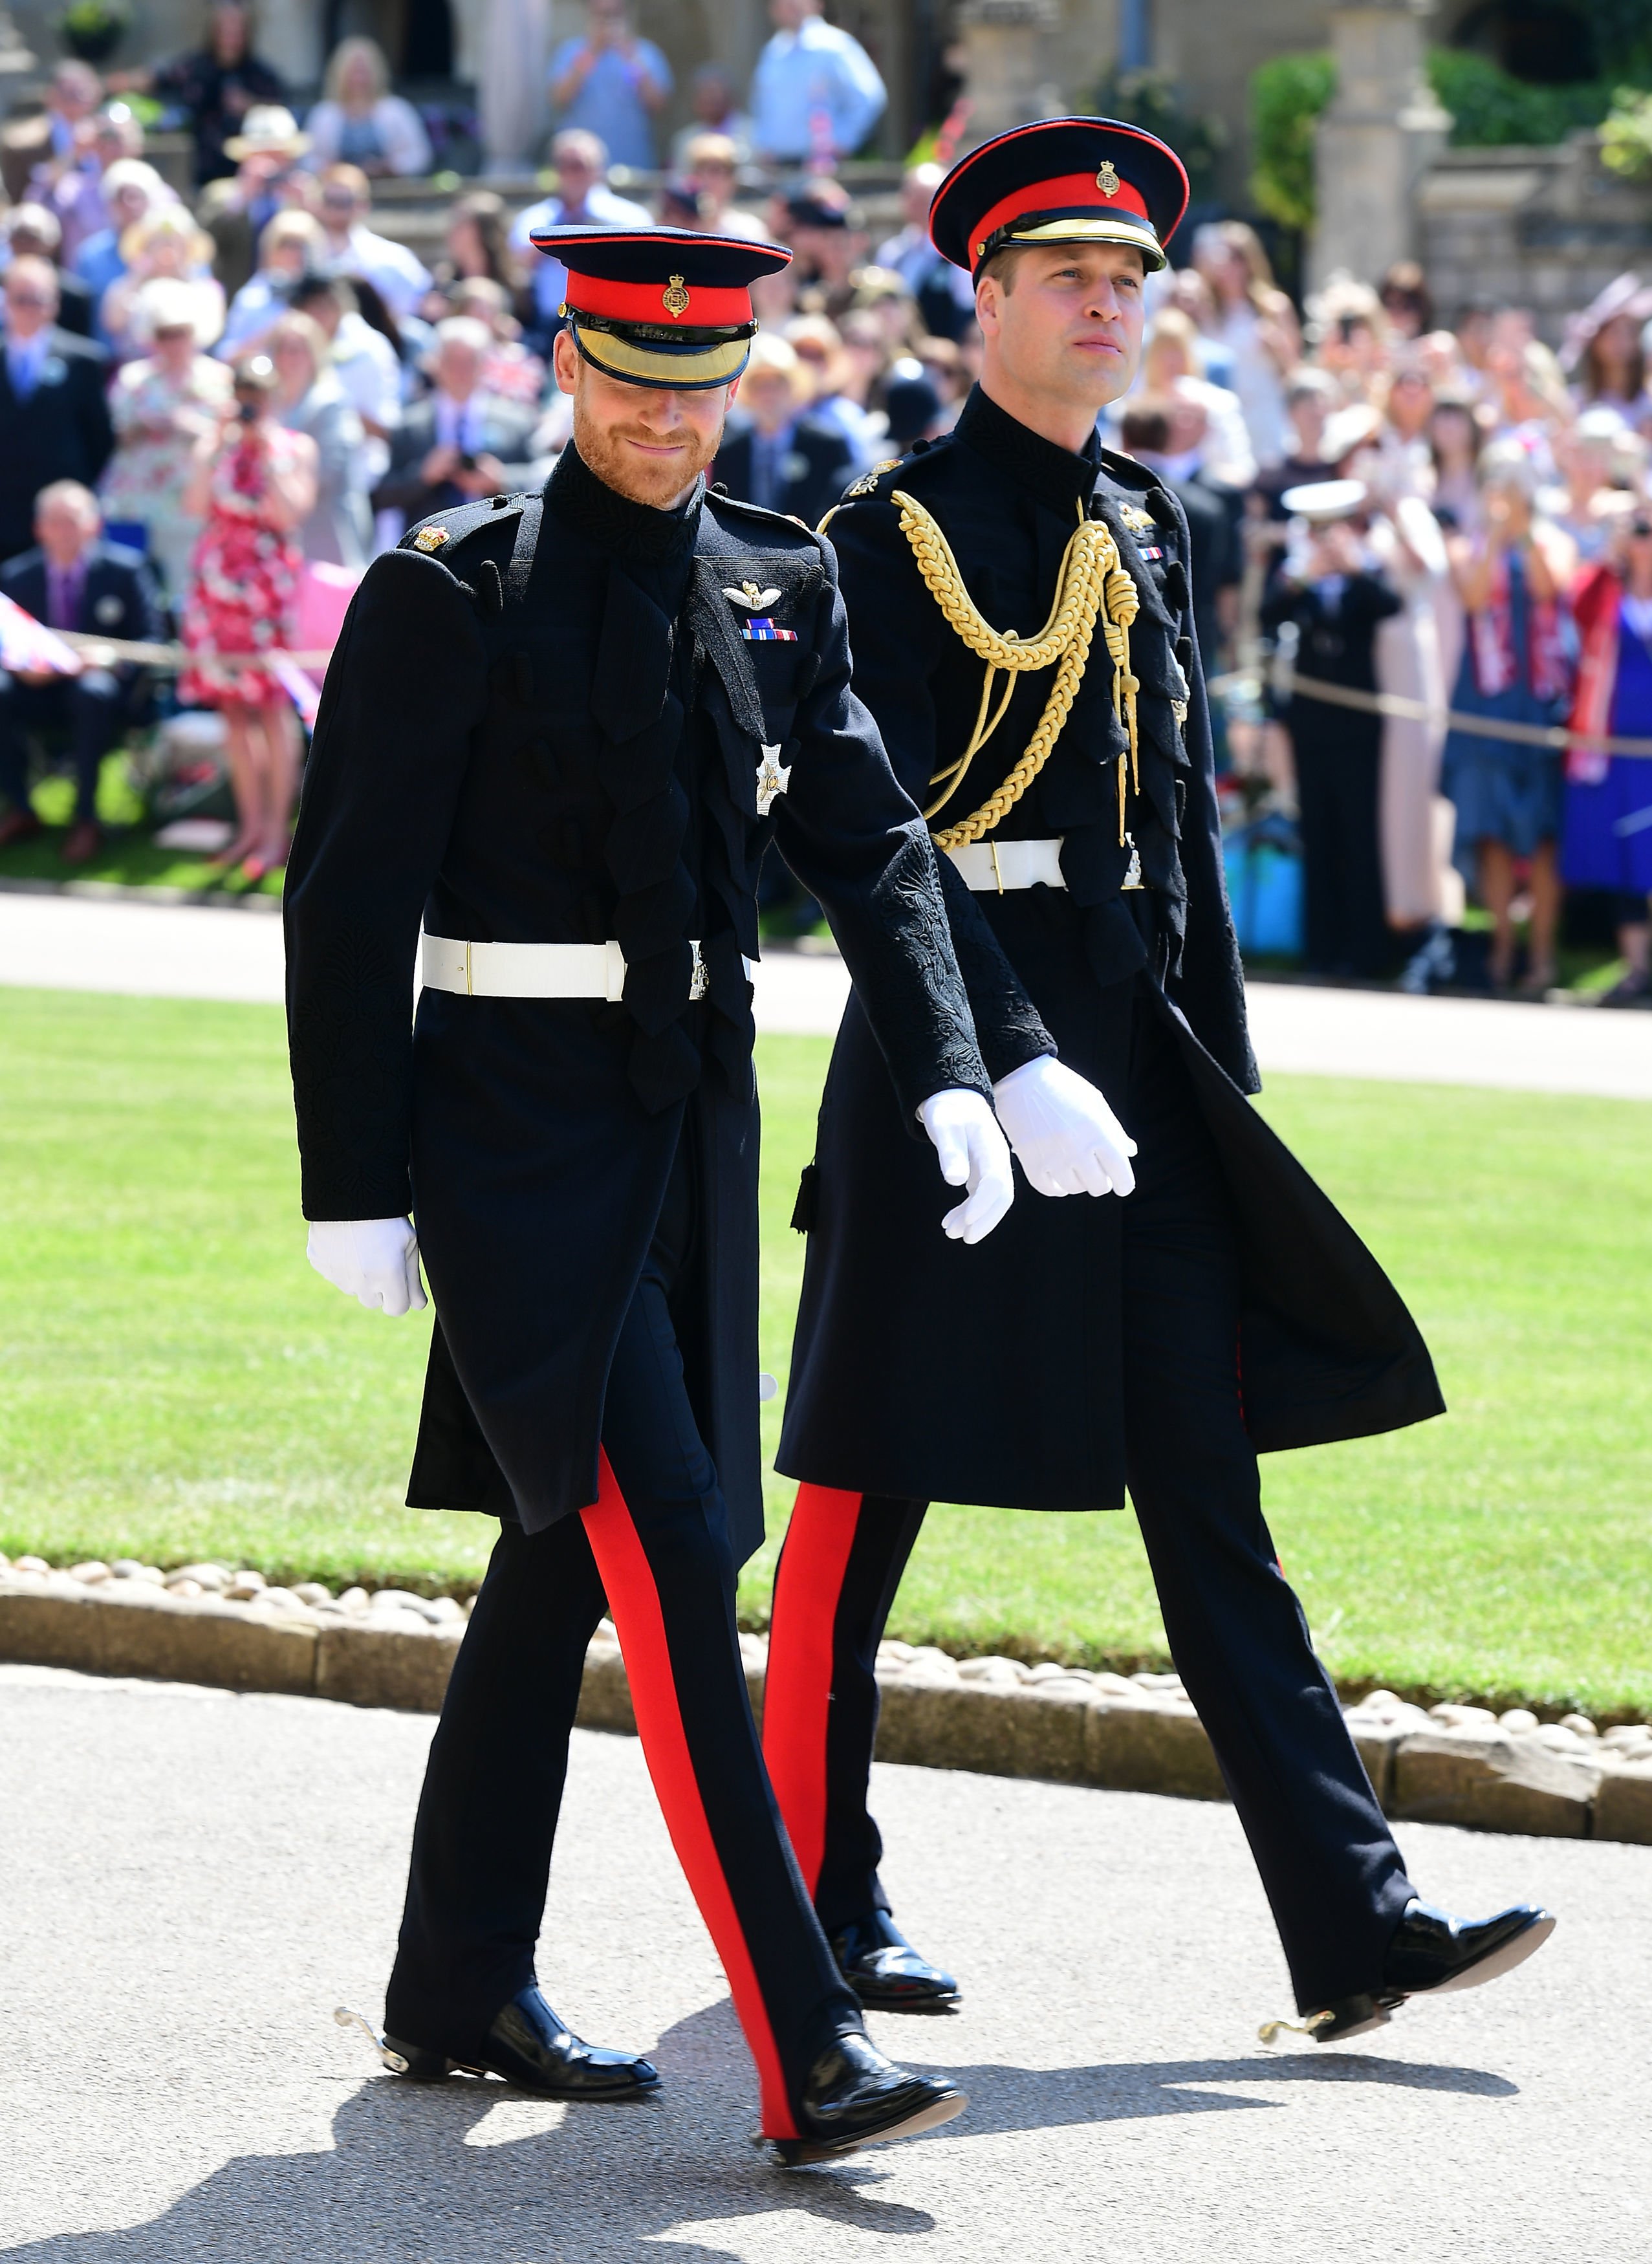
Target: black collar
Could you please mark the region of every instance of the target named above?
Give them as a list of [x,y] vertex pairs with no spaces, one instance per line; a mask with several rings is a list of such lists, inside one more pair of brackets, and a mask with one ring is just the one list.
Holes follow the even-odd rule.
[[546,500],[562,518],[610,555],[637,564],[659,565],[683,557],[693,549],[699,527],[705,483],[698,480],[686,504],[670,512],[634,502],[605,483],[583,461],[571,439],[560,457],[546,486]]
[[977,384],[969,394],[954,429],[956,439],[987,460],[1038,500],[1066,519],[1073,518],[1076,505],[1087,506],[1100,465],[1100,442],[1093,431],[1082,454],[1070,453],[1032,431],[997,405]]

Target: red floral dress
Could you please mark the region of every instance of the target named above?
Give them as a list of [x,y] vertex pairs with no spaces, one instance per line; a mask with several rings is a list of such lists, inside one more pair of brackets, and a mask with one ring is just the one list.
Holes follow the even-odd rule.
[[231,704],[264,705],[283,696],[281,686],[257,654],[293,647],[302,552],[295,533],[276,528],[268,518],[271,475],[293,470],[301,454],[299,439],[279,425],[266,423],[260,429],[261,448],[249,438],[219,460],[213,470],[207,517],[193,555],[192,577],[182,620],[182,639],[192,657],[178,678],[178,697],[187,704],[217,707]]

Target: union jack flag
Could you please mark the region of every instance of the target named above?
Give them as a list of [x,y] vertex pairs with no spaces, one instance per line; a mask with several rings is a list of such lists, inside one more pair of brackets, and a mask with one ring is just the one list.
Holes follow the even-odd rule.
[[47,671],[69,678],[79,674],[82,667],[78,655],[51,630],[9,598],[0,593],[0,667],[11,673],[25,674]]

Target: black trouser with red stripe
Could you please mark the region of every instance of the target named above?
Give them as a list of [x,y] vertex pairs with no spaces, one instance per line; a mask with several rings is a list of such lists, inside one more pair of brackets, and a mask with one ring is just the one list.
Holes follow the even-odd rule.
[[[1306,2009],[1373,1987],[1393,1929],[1414,1892],[1275,1551],[1262,1513],[1257,1457],[1244,1426],[1236,1373],[1240,1274],[1218,1163],[1172,1040],[1155,1017],[1139,1017],[1124,1119],[1139,1143],[1136,1191],[1122,1204],[1126,1469],[1176,1665],[1209,1734],[1273,1907],[1300,2006]],[[777,1571],[764,1708],[764,1750],[783,1812],[827,1934],[887,1903],[876,1876],[881,1845],[866,1803],[877,1706],[873,1670],[878,1640],[926,1505],[803,1485]]]
[[749,1706],[735,1619],[735,1571],[724,1498],[691,1409],[670,1299],[692,1240],[692,1201],[688,1172],[680,1158],[653,1250],[620,1334],[605,1402],[599,1500],[533,1538],[504,1526],[455,1665],[431,1752],[415,1832],[406,1909],[385,2013],[389,2034],[460,2057],[476,2050],[499,2009],[534,1978],[534,1957],[586,1647],[606,1605],[617,1626],[644,1752],[673,1843],[721,1961],[759,2076],[764,2132],[776,2137],[798,2135],[792,2111],[808,2067],[836,2035],[864,2027],[858,2005],[839,1977],[779,1821]]

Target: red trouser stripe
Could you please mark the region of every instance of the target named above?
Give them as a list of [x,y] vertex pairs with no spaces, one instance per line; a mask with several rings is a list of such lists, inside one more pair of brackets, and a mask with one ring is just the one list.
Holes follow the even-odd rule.
[[774,2138],[797,2137],[780,2058],[766,2007],[703,1802],[682,1717],[658,1588],[640,1537],[604,1451],[600,1458],[598,1500],[581,1513],[619,1636],[644,1755],[673,1847],[722,1964],[740,2021],[758,2071],[763,2133]]
[[864,1495],[806,1484],[801,1485],[781,1555],[773,1600],[764,1709],[764,1749],[770,1776],[806,1886],[812,1898],[817,1889],[825,1851],[827,1820],[827,1748],[834,1669],[834,1624]]

